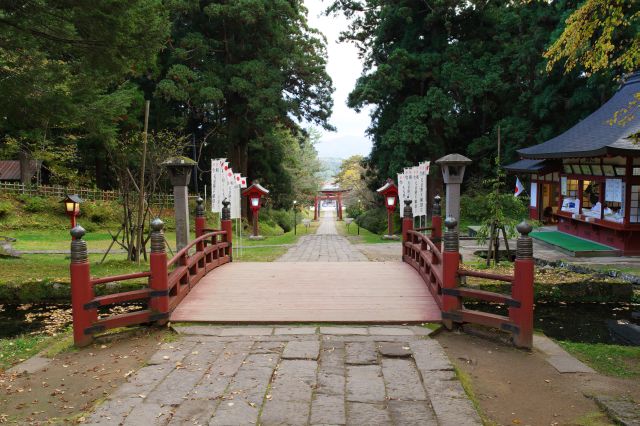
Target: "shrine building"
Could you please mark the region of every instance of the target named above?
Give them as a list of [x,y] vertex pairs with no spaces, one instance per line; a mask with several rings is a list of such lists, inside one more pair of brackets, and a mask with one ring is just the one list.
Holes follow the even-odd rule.
[[627,77],[616,94],[596,111],[565,132],[541,144],[518,150],[521,160],[504,167],[509,173],[530,176],[530,203],[529,212],[530,218],[549,224],[557,224],[558,231],[572,235],[614,248],[624,255],[640,255],[640,72]]

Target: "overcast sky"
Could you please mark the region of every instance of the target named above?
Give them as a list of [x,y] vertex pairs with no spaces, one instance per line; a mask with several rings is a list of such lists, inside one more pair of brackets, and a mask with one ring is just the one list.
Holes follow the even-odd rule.
[[310,0],[305,0],[305,4],[309,11],[308,19],[310,26],[319,29],[327,38],[328,65],[327,70],[332,79],[335,90],[333,97],[334,103],[333,114],[330,120],[331,124],[337,128],[337,132],[329,132],[319,129],[322,134],[321,142],[316,147],[320,157],[333,157],[346,158],[352,155],[359,154],[366,156],[370,153],[372,144],[365,135],[365,131],[370,121],[368,108],[359,114],[346,106],[347,98],[362,70],[362,64],[358,57],[356,48],[350,44],[338,43],[339,32],[347,27],[347,20],[342,16],[333,16],[329,17],[321,15],[322,11],[327,7],[328,1]]

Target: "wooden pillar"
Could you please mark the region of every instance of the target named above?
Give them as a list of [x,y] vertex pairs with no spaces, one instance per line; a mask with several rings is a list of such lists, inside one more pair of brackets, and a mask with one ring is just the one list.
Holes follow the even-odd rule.
[[438,194],[434,198],[434,203],[432,209],[432,218],[431,225],[433,229],[431,233],[430,239],[436,246],[442,252],[442,229],[441,206],[441,198]]
[[203,203],[204,201],[200,196],[196,201],[197,203],[195,215],[195,232],[196,238],[204,234],[204,230],[206,227],[206,220],[204,207]]
[[533,324],[534,271],[533,247],[531,238],[528,234],[532,231],[532,226],[523,220],[516,228],[521,235],[517,241],[517,246],[513,285],[512,286],[512,298],[519,302],[520,307],[509,307],[509,316],[512,322],[517,325],[518,331],[513,334],[513,341],[516,346],[526,348],[532,348]]
[[71,231],[71,235],[74,239],[71,243],[71,256],[70,270],[71,288],[73,331],[74,341],[75,345],[80,347],[89,345],[92,341],[92,335],[85,333],[87,329],[96,322],[98,317],[96,308],[89,308],[85,306],[95,298],[90,275],[90,265],[88,259],[88,253],[86,241],[82,240],[86,230],[80,226],[76,226]]
[[411,206],[412,200],[404,200],[404,212],[402,222],[402,259],[404,262],[407,249],[406,249],[405,245],[409,240],[409,231],[412,231],[414,228],[414,224],[412,208]]
[[460,298],[456,296],[446,294],[444,289],[454,289],[458,287],[458,271],[460,262],[459,245],[459,237],[457,229],[458,224],[456,218],[448,217],[445,221],[445,225],[447,230],[444,236],[444,250],[442,254],[443,262],[442,268],[443,290],[441,308],[443,315],[443,323],[447,329],[453,329],[453,320],[445,317],[449,314],[460,309],[461,305]]
[[[229,261],[232,261],[232,253],[233,229],[231,217],[230,207],[230,202],[225,199],[222,203],[223,205],[221,216],[221,230],[225,232],[224,238],[224,242],[228,242],[228,246],[225,250],[225,255],[229,257]],[[257,220],[257,215],[258,214],[254,215],[256,222]]]
[[[150,302],[150,309],[156,314],[169,314],[169,297],[168,278],[167,257],[165,249],[165,240],[163,230],[165,225],[158,217],[151,222],[151,234],[150,239],[151,243],[150,264],[150,270],[151,274],[150,281],[150,287],[152,291]],[[163,325],[168,322],[168,318],[163,318],[157,321],[159,325]]]

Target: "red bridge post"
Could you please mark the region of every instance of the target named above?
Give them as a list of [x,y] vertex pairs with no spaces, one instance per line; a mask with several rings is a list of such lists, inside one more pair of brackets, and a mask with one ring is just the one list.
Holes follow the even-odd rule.
[[204,234],[204,229],[206,228],[206,224],[205,209],[203,204],[204,200],[199,196],[196,201],[197,204],[196,208],[195,223],[195,234],[197,238]]
[[74,342],[76,346],[88,346],[92,341],[92,334],[85,334],[85,330],[97,321],[97,308],[88,308],[84,306],[94,299],[94,292],[90,275],[90,265],[88,259],[88,253],[86,241],[82,240],[86,230],[77,224],[70,232],[73,239],[71,243],[71,260],[70,267],[71,289],[73,329]]
[[[445,221],[445,225],[447,230],[444,236],[444,250],[442,253],[443,264],[442,269],[443,273],[442,277],[443,285],[443,289],[454,289],[458,287],[458,271],[460,262],[459,245],[459,238],[457,230],[457,220],[452,217],[448,217]],[[443,313],[443,324],[449,329],[453,329],[453,322],[450,318],[444,319],[445,314],[459,310],[461,306],[460,300],[457,296],[449,295],[443,291],[441,309]]]
[[232,261],[232,248],[233,230],[231,216],[230,207],[230,202],[225,199],[222,203],[223,205],[221,216],[221,230],[225,232],[224,241],[228,243],[228,246],[226,250],[226,255],[229,256],[229,260]]
[[514,344],[519,347],[528,348],[532,347],[533,329],[534,265],[532,238],[528,235],[532,230],[532,226],[524,220],[516,228],[521,235],[517,241],[517,245],[515,265],[514,278],[512,289],[512,298],[519,302],[520,306],[509,308],[509,315],[511,319],[518,327],[519,331],[513,335]]
[[442,251],[442,229],[441,206],[441,198],[438,194],[434,198],[434,203],[432,213],[432,221],[431,225],[432,229],[430,240]]
[[[151,222],[151,234],[150,239],[151,243],[150,264],[150,281],[151,295],[149,308],[156,314],[167,314],[169,311],[169,295],[168,276],[167,257],[165,249],[165,240],[163,230],[164,224],[158,217]],[[158,321],[159,326],[166,324],[167,319],[163,318]]]
[[403,213],[402,226],[402,259],[404,262],[404,257],[407,252],[407,248],[405,247],[405,243],[409,241],[409,237],[408,232],[414,230],[414,222],[411,204],[413,200],[405,200],[404,203],[405,204]]

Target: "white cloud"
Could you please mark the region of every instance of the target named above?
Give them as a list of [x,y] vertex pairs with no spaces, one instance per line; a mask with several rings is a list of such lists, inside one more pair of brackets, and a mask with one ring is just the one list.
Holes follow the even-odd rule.
[[327,70],[332,79],[336,90],[333,95],[334,103],[333,114],[330,120],[331,124],[336,127],[337,132],[329,132],[319,129],[322,135],[320,142],[316,147],[321,157],[336,157],[345,158],[353,154],[369,155],[372,146],[371,141],[364,135],[370,121],[368,108],[357,113],[346,105],[348,95],[353,88],[362,71],[362,63],[358,57],[356,48],[350,44],[338,42],[339,33],[348,27],[348,21],[342,16],[325,16],[321,14],[327,6],[327,2],[315,0],[305,0],[305,4],[309,11],[308,19],[310,26],[316,28],[324,34],[327,39],[327,45],[328,59]]

